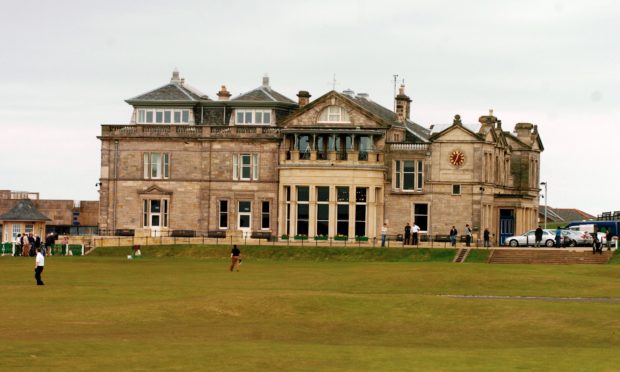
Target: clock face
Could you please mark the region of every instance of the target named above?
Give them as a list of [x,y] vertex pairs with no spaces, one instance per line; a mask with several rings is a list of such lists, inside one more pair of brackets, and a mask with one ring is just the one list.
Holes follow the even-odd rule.
[[459,167],[463,165],[465,160],[465,156],[462,152],[458,150],[453,150],[449,157],[449,160],[452,165],[456,167]]

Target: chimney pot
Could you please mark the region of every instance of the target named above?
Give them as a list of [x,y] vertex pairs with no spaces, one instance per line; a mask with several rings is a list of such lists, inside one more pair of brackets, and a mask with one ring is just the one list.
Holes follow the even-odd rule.
[[298,103],[300,108],[308,104],[311,96],[308,91],[306,91],[300,90],[297,95],[298,99]]
[[225,85],[221,85],[221,88],[217,95],[220,101],[228,101],[230,98],[231,97],[231,93],[227,91],[227,89]]

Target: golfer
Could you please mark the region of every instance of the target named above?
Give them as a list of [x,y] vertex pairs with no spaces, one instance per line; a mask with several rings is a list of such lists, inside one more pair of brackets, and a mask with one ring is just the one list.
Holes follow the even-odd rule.
[[236,266],[236,271],[239,271],[239,264],[241,255],[240,251],[237,246],[238,245],[233,245],[233,247],[231,251],[231,262],[230,271],[232,272],[235,268]]
[[41,248],[39,247],[40,248],[36,248],[36,253],[37,251],[35,262],[35,278],[37,282],[37,285],[44,285],[44,284],[41,278],[41,275],[43,271],[44,267],[44,262],[45,258],[41,252]]

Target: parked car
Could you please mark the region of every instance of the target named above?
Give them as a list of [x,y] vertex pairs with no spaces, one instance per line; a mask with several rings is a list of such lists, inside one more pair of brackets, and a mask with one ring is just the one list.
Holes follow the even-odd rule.
[[[566,229],[561,230],[562,238],[562,245],[571,247],[578,246],[591,246],[593,242],[593,238],[589,233],[582,231]],[[548,229],[547,231],[555,237],[555,230]],[[568,239],[569,240],[568,244],[564,244],[564,241]]]
[[[535,230],[531,230],[521,235],[517,235],[509,237],[505,239],[505,244],[512,247],[523,246],[535,246]],[[555,233],[551,233],[547,230],[543,230],[543,235],[541,245],[551,247],[555,246]]]

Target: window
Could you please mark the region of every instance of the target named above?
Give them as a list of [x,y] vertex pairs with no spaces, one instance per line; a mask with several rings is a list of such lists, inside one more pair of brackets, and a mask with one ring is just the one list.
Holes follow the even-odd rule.
[[367,193],[368,189],[357,187],[356,190],[355,220],[355,236],[366,236],[366,211]]
[[34,232],[34,225],[32,224],[25,224],[25,232],[26,234],[30,234]]
[[419,227],[421,231],[428,231],[428,204],[414,204],[414,223]]
[[393,181],[394,189],[402,191],[422,191],[423,187],[423,167],[424,165],[422,160],[394,160],[394,179]]
[[169,157],[170,157],[168,153],[159,153],[152,152],[143,154],[144,168],[144,179],[165,179],[169,178]]
[[233,180],[258,180],[259,176],[259,154],[233,154]]
[[149,227],[153,228],[162,227],[168,227],[168,211],[169,203],[168,199],[144,199],[143,202],[143,227]]
[[139,109],[137,123],[140,124],[188,124],[190,121],[190,109]]
[[229,211],[228,207],[229,205],[228,200],[220,200],[219,203],[219,228],[222,229],[227,229],[228,227],[228,219]]
[[348,114],[344,108],[339,106],[329,106],[323,110],[319,116],[318,122],[343,122],[350,123],[350,118]]
[[459,184],[455,184],[453,185],[452,186],[452,195],[460,195],[461,193],[461,185]]
[[256,110],[236,110],[236,124],[242,124],[249,125],[256,124],[263,125],[267,125],[271,124],[271,110]]
[[262,201],[261,216],[261,229],[262,229],[266,230],[270,228],[270,205],[269,201]]
[[337,226],[336,230],[337,235],[348,236],[349,224],[349,187],[337,187]]
[[297,186],[297,227],[296,234],[301,235],[308,235],[309,219],[309,186]]
[[286,235],[290,235],[290,230],[291,220],[290,222],[291,214],[291,187],[289,186],[285,186],[284,189],[285,193],[286,207],[286,228],[285,226],[286,231]]
[[328,186],[320,186],[316,188],[317,200],[316,223],[316,235],[323,235],[327,236],[329,233],[329,191],[330,191]]
[[12,232],[13,239],[14,241],[17,236],[17,235],[21,233],[21,225],[19,224],[13,224],[12,227]]

